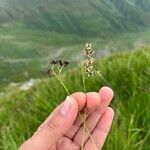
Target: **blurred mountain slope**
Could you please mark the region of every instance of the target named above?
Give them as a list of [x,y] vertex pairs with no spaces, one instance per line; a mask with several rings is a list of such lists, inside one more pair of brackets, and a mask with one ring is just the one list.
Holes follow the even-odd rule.
[[142,28],[140,27],[145,27],[150,26],[150,0],[90,0],[33,0],[0,0],[0,25],[2,26],[13,22],[14,23],[18,22],[24,25],[28,28],[40,29],[41,30],[52,31],[62,33],[71,33],[85,36],[89,35],[94,36],[102,34],[105,35],[104,31],[109,32],[113,31],[118,32],[116,31],[136,30]]

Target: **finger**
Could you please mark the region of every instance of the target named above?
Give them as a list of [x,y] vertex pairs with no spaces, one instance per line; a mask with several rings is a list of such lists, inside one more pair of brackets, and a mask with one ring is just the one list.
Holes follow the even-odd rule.
[[109,105],[113,97],[113,92],[111,88],[107,87],[102,87],[104,88],[101,88],[99,92],[100,96],[102,99],[101,103],[98,109],[97,108],[97,113],[101,114],[101,116]]
[[[73,139],[75,135],[81,126],[83,122],[88,116],[88,115],[98,107],[100,103],[100,98],[98,93],[94,92],[90,92],[86,94],[86,107],[84,107],[84,111],[83,109],[77,117],[73,125],[69,131],[67,132],[65,136],[66,136],[71,139]],[[77,100],[77,97],[76,98]]]
[[112,108],[108,107],[105,111],[102,117],[99,121],[91,136],[93,140],[90,139],[90,137],[85,145],[84,149],[87,150],[93,150],[91,149],[101,150],[103,146],[109,132],[114,116],[114,112]]
[[58,108],[57,109],[52,115],[52,116],[49,121],[40,131],[41,132],[37,132],[37,134],[34,134],[31,139],[28,140],[22,147],[22,149],[27,146],[29,145],[31,146],[30,150],[35,149],[50,149],[52,145],[56,144],[57,140],[61,138],[68,130],[72,125],[75,120],[76,117],[78,113],[78,105],[76,101],[72,98],[71,97],[67,97],[64,103]]
[[100,104],[100,97],[97,92],[90,92],[86,94],[87,102],[86,106],[86,110],[87,114],[91,114],[93,111],[97,109]]
[[86,97],[85,93],[81,92],[77,92],[71,95],[71,97],[73,97],[76,101],[78,103],[79,111],[80,111],[85,107],[86,101]]
[[[71,97],[74,98],[75,101],[77,102],[79,111],[82,110],[86,103],[86,97],[85,93],[81,92],[77,92],[73,94],[72,93]],[[52,114],[50,114],[47,118],[40,126],[37,131],[38,132],[48,123],[52,116]],[[53,111],[58,111],[56,110],[60,107],[58,105],[57,108]]]
[[[90,113],[92,113],[99,107],[100,103],[100,97],[98,93],[94,92],[91,92],[86,94],[87,98],[87,111],[90,116]],[[81,124],[78,124],[78,128],[80,128],[77,132],[73,140],[77,145],[80,145],[81,143],[82,140],[83,142],[83,132],[85,129],[85,124],[82,124],[82,127]],[[87,122],[86,121],[85,119],[82,119],[82,123],[83,121]],[[81,123],[81,119],[80,117],[80,121]]]
[[[71,97],[73,97],[77,102],[79,106],[79,111],[80,111],[85,107],[86,103],[86,95],[85,94],[81,92],[78,92],[71,95]],[[77,124],[77,122],[79,122],[80,117],[78,116],[80,115],[78,115],[74,123],[70,129],[65,135],[67,137],[71,139],[72,139],[72,138],[78,129],[79,128]]]
[[85,143],[89,137],[90,133],[93,131],[97,124],[99,120],[103,114],[106,108],[107,108],[109,104],[112,99],[113,95],[113,91],[111,89],[107,87],[103,87],[100,91],[99,94],[101,98],[101,100],[100,104],[96,109],[96,110],[91,113],[88,117],[86,121],[86,132],[83,131],[85,131],[85,127],[83,124],[82,126],[77,133],[74,139],[74,141],[77,145],[78,144],[81,142],[81,138],[84,144]]

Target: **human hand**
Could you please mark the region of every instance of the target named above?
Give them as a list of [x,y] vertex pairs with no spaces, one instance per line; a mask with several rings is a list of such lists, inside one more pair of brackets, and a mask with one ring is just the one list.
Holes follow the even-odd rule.
[[[31,138],[26,141],[20,148],[20,150],[80,150],[83,142],[84,150],[101,150],[103,146],[111,126],[113,120],[114,114],[113,108],[108,107],[113,97],[113,91],[107,87],[103,87],[98,93],[94,92],[90,92],[85,94],[81,92],[77,92],[66,98],[66,100],[55,109],[49,116],[41,125]],[[86,110],[86,120],[81,119],[81,114],[85,114],[83,110]],[[89,132],[83,132],[85,129],[84,121],[86,121],[86,126]]]

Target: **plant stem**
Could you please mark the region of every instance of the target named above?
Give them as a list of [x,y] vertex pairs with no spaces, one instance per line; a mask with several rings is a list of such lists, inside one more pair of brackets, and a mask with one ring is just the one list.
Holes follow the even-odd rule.
[[[98,150],[96,146],[95,142],[91,134],[90,133],[90,132],[87,126],[85,121],[87,116],[85,115],[84,116],[86,117],[83,118],[81,114],[82,113],[79,114],[81,119],[82,119],[84,126],[84,131],[83,132],[87,131],[88,134],[92,142],[93,146],[95,150]],[[85,113],[86,114],[86,110]]]
[[[86,116],[87,118],[86,114],[86,110],[85,108],[84,115],[84,119],[80,113],[79,114],[83,122],[83,136],[86,130],[91,140],[95,150],[97,150],[97,148],[93,138],[91,135],[89,130],[86,124]],[[83,86],[85,94],[87,90],[86,89],[85,73],[83,68],[82,67],[81,65],[82,78]],[[84,145],[83,141],[84,143],[84,136],[82,140],[81,150],[82,150],[82,149]]]
[[[96,147],[95,143],[93,139],[87,126],[86,125],[86,109],[84,115],[85,116],[84,119],[81,115],[81,113],[79,113],[79,115],[81,118],[83,122],[84,127],[84,131],[83,131],[84,133],[86,129],[92,142],[94,146],[95,147]],[[54,70],[55,69],[52,69],[56,77],[61,84],[64,88],[66,91],[69,96],[70,94],[70,92],[69,91],[62,80],[60,78]],[[82,71],[83,75],[82,73],[83,77],[84,89],[86,91],[85,81],[85,77],[83,72]],[[83,145],[84,147],[83,141],[84,143],[84,138],[82,139],[81,150],[85,149],[84,148]],[[94,149],[97,150],[97,148]]]
[[[86,130],[85,125],[86,127],[86,108],[84,112],[83,125],[83,136],[81,146],[81,150],[85,149],[84,148],[84,133],[86,132],[85,128]],[[84,92],[86,93],[86,91],[85,78],[84,70],[81,64],[81,67],[82,79]],[[79,113],[80,117],[82,117],[81,114],[80,115]]]
[[82,78],[83,86],[85,94],[86,92],[86,87],[85,76],[84,71],[81,65]]
[[103,82],[107,84],[107,86],[111,87],[110,83],[101,75],[100,74],[100,78],[101,78]]
[[70,92],[69,91],[62,80],[60,78],[54,70],[53,71],[56,77],[61,84],[64,88],[66,91],[69,96],[70,94]]
[[[84,112],[83,125],[83,136],[81,144],[81,150],[84,150],[84,135],[86,131],[85,128],[86,130],[86,116],[87,118],[86,113],[86,108]],[[81,114],[79,114],[80,116],[81,118]]]

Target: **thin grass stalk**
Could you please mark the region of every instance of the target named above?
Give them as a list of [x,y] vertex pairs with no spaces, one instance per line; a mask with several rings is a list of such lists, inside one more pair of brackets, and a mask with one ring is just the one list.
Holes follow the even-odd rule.
[[[84,111],[83,125],[83,135],[81,145],[81,150],[84,150],[84,134],[86,131],[86,127],[85,129],[86,123],[86,108]],[[82,78],[83,86],[83,87],[85,94],[86,92],[86,87],[85,76],[84,71],[81,65]],[[80,116],[81,118],[81,114],[79,114]]]
[[[93,145],[94,145],[95,148],[96,146],[92,136],[91,135],[89,130],[86,124],[86,120],[85,122],[86,118],[86,110],[84,114],[85,117],[83,118],[80,112],[79,114],[83,122],[84,128],[85,131],[83,132],[87,131],[91,140]],[[60,78],[53,69],[54,74],[58,80],[64,88],[69,96],[70,95],[71,95],[69,91],[62,80]],[[84,144],[81,145],[81,150],[84,150],[82,149],[84,145]],[[83,79],[85,80],[85,76]],[[86,81],[82,82],[85,83],[85,82]],[[81,140],[84,141],[84,139]],[[97,149],[98,148],[94,149],[97,150]],[[85,89],[86,89],[86,88],[85,87]]]

